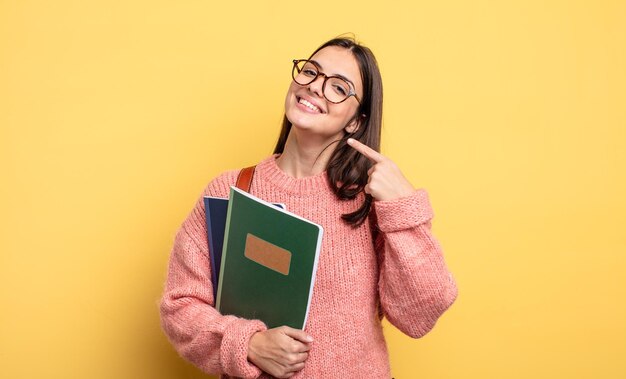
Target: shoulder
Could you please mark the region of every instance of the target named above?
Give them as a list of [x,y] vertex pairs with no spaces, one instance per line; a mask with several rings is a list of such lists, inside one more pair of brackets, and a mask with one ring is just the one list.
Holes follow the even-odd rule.
[[235,185],[237,177],[239,173],[240,169],[226,171],[222,173],[210,181],[203,191],[203,196],[222,197],[228,197],[230,190],[230,186]]
[[185,230],[192,238],[197,240],[200,246],[203,246],[200,240],[206,235],[205,220],[205,213],[204,196],[228,198],[230,190],[230,186],[235,183],[239,170],[231,170],[222,173],[209,182],[202,192],[198,199],[197,199],[193,208],[183,223],[182,230]]
[[[223,197],[228,197],[230,192],[230,187],[236,185],[238,175],[243,168],[249,166],[245,166],[238,169],[225,171],[210,181],[204,190],[202,196]],[[264,159],[255,165],[257,172],[264,171],[266,166],[270,165],[274,156],[271,156]]]

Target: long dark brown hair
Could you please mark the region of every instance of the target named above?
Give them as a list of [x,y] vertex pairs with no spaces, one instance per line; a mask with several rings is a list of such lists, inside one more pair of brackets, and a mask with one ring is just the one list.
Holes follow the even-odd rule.
[[[336,142],[337,146],[331,156],[326,168],[326,172],[334,194],[341,200],[353,199],[363,190],[368,180],[368,171],[372,164],[368,159],[347,144],[347,138],[353,138],[377,151],[380,150],[383,92],[381,75],[375,58],[370,49],[358,43],[354,39],[341,37],[330,40],[312,52],[311,57],[325,47],[334,46],[342,47],[351,51],[358,63],[363,85],[363,97],[356,115],[360,121],[358,129],[352,135],[345,132],[341,139]],[[361,225],[366,219],[370,211],[373,198],[366,193],[364,201],[359,208],[353,212],[341,215],[344,221],[355,227]],[[273,153],[282,154],[292,125],[285,115],[283,119],[282,128]]]

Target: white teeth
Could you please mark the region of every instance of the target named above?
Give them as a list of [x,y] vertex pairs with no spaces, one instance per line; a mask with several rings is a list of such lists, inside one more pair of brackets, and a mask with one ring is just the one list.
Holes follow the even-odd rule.
[[316,111],[320,111],[318,107],[317,107],[311,103],[304,99],[300,99],[300,103],[304,105],[310,109]]

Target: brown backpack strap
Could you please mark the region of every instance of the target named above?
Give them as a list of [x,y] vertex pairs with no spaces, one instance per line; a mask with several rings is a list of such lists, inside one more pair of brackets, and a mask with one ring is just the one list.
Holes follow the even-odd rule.
[[236,187],[245,191],[249,193],[255,170],[255,166],[250,166],[252,167],[247,167],[242,169],[239,173],[237,178]]

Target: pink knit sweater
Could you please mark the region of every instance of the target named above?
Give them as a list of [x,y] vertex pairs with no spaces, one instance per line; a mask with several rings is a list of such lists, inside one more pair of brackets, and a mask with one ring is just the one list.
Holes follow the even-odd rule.
[[[418,189],[411,197],[396,200],[374,202],[374,209],[381,234],[375,249],[370,223],[366,222],[355,229],[343,222],[340,215],[355,210],[363,200],[338,201],[331,191],[324,173],[311,177],[296,179],[285,174],[277,165],[273,156],[258,164],[250,192],[267,201],[286,204],[288,210],[322,225],[324,229],[323,242],[306,331],[314,340],[305,368],[293,378],[390,378],[388,355],[381,325],[383,315],[402,332],[414,338],[422,337],[433,328],[437,320],[456,298],[457,288],[445,265],[440,246],[431,233],[430,221],[433,215],[426,192]],[[253,333],[267,329],[263,322],[221,315],[214,308],[203,203],[200,199],[179,230],[171,253],[168,278],[161,303],[162,326],[171,342],[180,354],[205,372],[245,378],[269,377],[247,360],[248,342]],[[204,191],[204,195],[227,197],[231,186],[236,182],[237,171],[229,171],[214,179]]]

